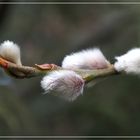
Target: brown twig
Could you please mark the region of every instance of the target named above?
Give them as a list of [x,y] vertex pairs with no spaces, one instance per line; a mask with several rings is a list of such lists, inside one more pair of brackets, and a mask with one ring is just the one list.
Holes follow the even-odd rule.
[[[56,70],[64,70],[63,68],[54,64],[44,64],[40,65],[34,64],[36,65],[32,67],[26,66],[20,66],[6,60],[0,57],[0,67],[1,67],[11,76],[15,78],[29,78],[39,76],[45,75],[50,72]],[[116,70],[115,70],[113,65],[109,65],[108,68],[103,69],[91,70],[85,70],[81,69],[73,70],[74,71],[80,75],[82,76],[82,77],[87,83],[97,78],[101,77],[105,77],[111,75],[115,75],[117,74]]]

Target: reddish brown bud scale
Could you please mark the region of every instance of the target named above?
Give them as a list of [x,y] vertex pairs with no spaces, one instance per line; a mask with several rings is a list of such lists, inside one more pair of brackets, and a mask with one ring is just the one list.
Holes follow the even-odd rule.
[[0,63],[1,67],[3,67],[5,69],[9,68],[8,67],[8,61],[0,57]]
[[35,65],[38,69],[45,70],[53,70],[57,68],[58,66],[54,64],[40,64],[42,65],[35,64]]

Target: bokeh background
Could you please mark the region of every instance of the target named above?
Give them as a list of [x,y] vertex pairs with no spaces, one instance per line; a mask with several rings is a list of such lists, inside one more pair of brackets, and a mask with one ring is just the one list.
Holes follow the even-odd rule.
[[[86,88],[83,96],[81,96],[74,102],[70,103],[52,95],[51,94],[43,95],[43,91],[40,86],[41,77],[19,80],[10,78],[0,69],[0,135],[50,135],[54,136],[61,135],[65,136],[70,135],[74,136],[79,135],[140,135],[140,77],[134,76],[114,76],[107,79],[90,88]],[[22,4],[6,5],[0,4],[0,40],[1,44],[5,40],[11,40],[21,46],[22,59],[23,65],[30,65],[46,63],[53,63],[60,65],[65,55],[80,50],[97,46],[102,50],[105,55],[113,64],[114,60],[114,56],[121,55],[131,48],[140,46],[140,5],[111,5],[107,4],[103,5],[96,5],[92,4],[86,5],[45,5],[39,5]]]

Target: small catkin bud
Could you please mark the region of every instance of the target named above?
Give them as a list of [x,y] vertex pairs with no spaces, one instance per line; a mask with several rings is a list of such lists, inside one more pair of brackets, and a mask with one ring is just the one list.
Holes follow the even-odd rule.
[[56,93],[55,95],[59,96],[69,101],[72,101],[76,99],[79,95],[83,93],[84,81],[81,76],[72,71],[68,70],[61,70],[59,71],[54,71],[50,73],[51,74],[45,76],[41,82],[41,86],[45,91],[45,93],[53,92],[57,92]]
[[76,53],[72,53],[72,54],[66,56],[63,61],[62,63],[62,67],[68,69],[100,69],[107,68],[110,63],[107,60],[103,54],[100,50],[99,48],[92,48],[94,49],[89,49],[81,51]]
[[117,60],[114,65],[115,69],[119,72],[125,72],[129,74],[140,74],[140,48],[135,48],[129,51],[125,54],[121,56],[117,57],[114,58]]
[[18,45],[13,43],[12,41],[4,41],[0,46],[0,56],[9,61],[18,65],[22,65],[21,62],[20,49]]

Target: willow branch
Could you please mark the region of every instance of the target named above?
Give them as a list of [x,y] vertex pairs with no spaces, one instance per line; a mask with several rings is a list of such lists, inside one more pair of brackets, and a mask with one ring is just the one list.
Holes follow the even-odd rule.
[[[0,58],[0,67],[4,69],[9,75],[15,78],[30,78],[34,77],[41,76],[45,75],[52,71],[57,70],[63,70],[65,69],[61,67],[53,64],[47,64],[39,65],[35,64],[35,65],[31,67],[32,66],[20,66],[6,60],[1,57]],[[90,70],[85,70],[81,69],[73,70],[74,71],[78,74],[82,76],[82,77],[86,82],[87,83],[97,78],[103,77],[107,77],[109,76],[118,74],[119,73],[115,70],[113,65],[109,65],[108,67],[104,69]]]

